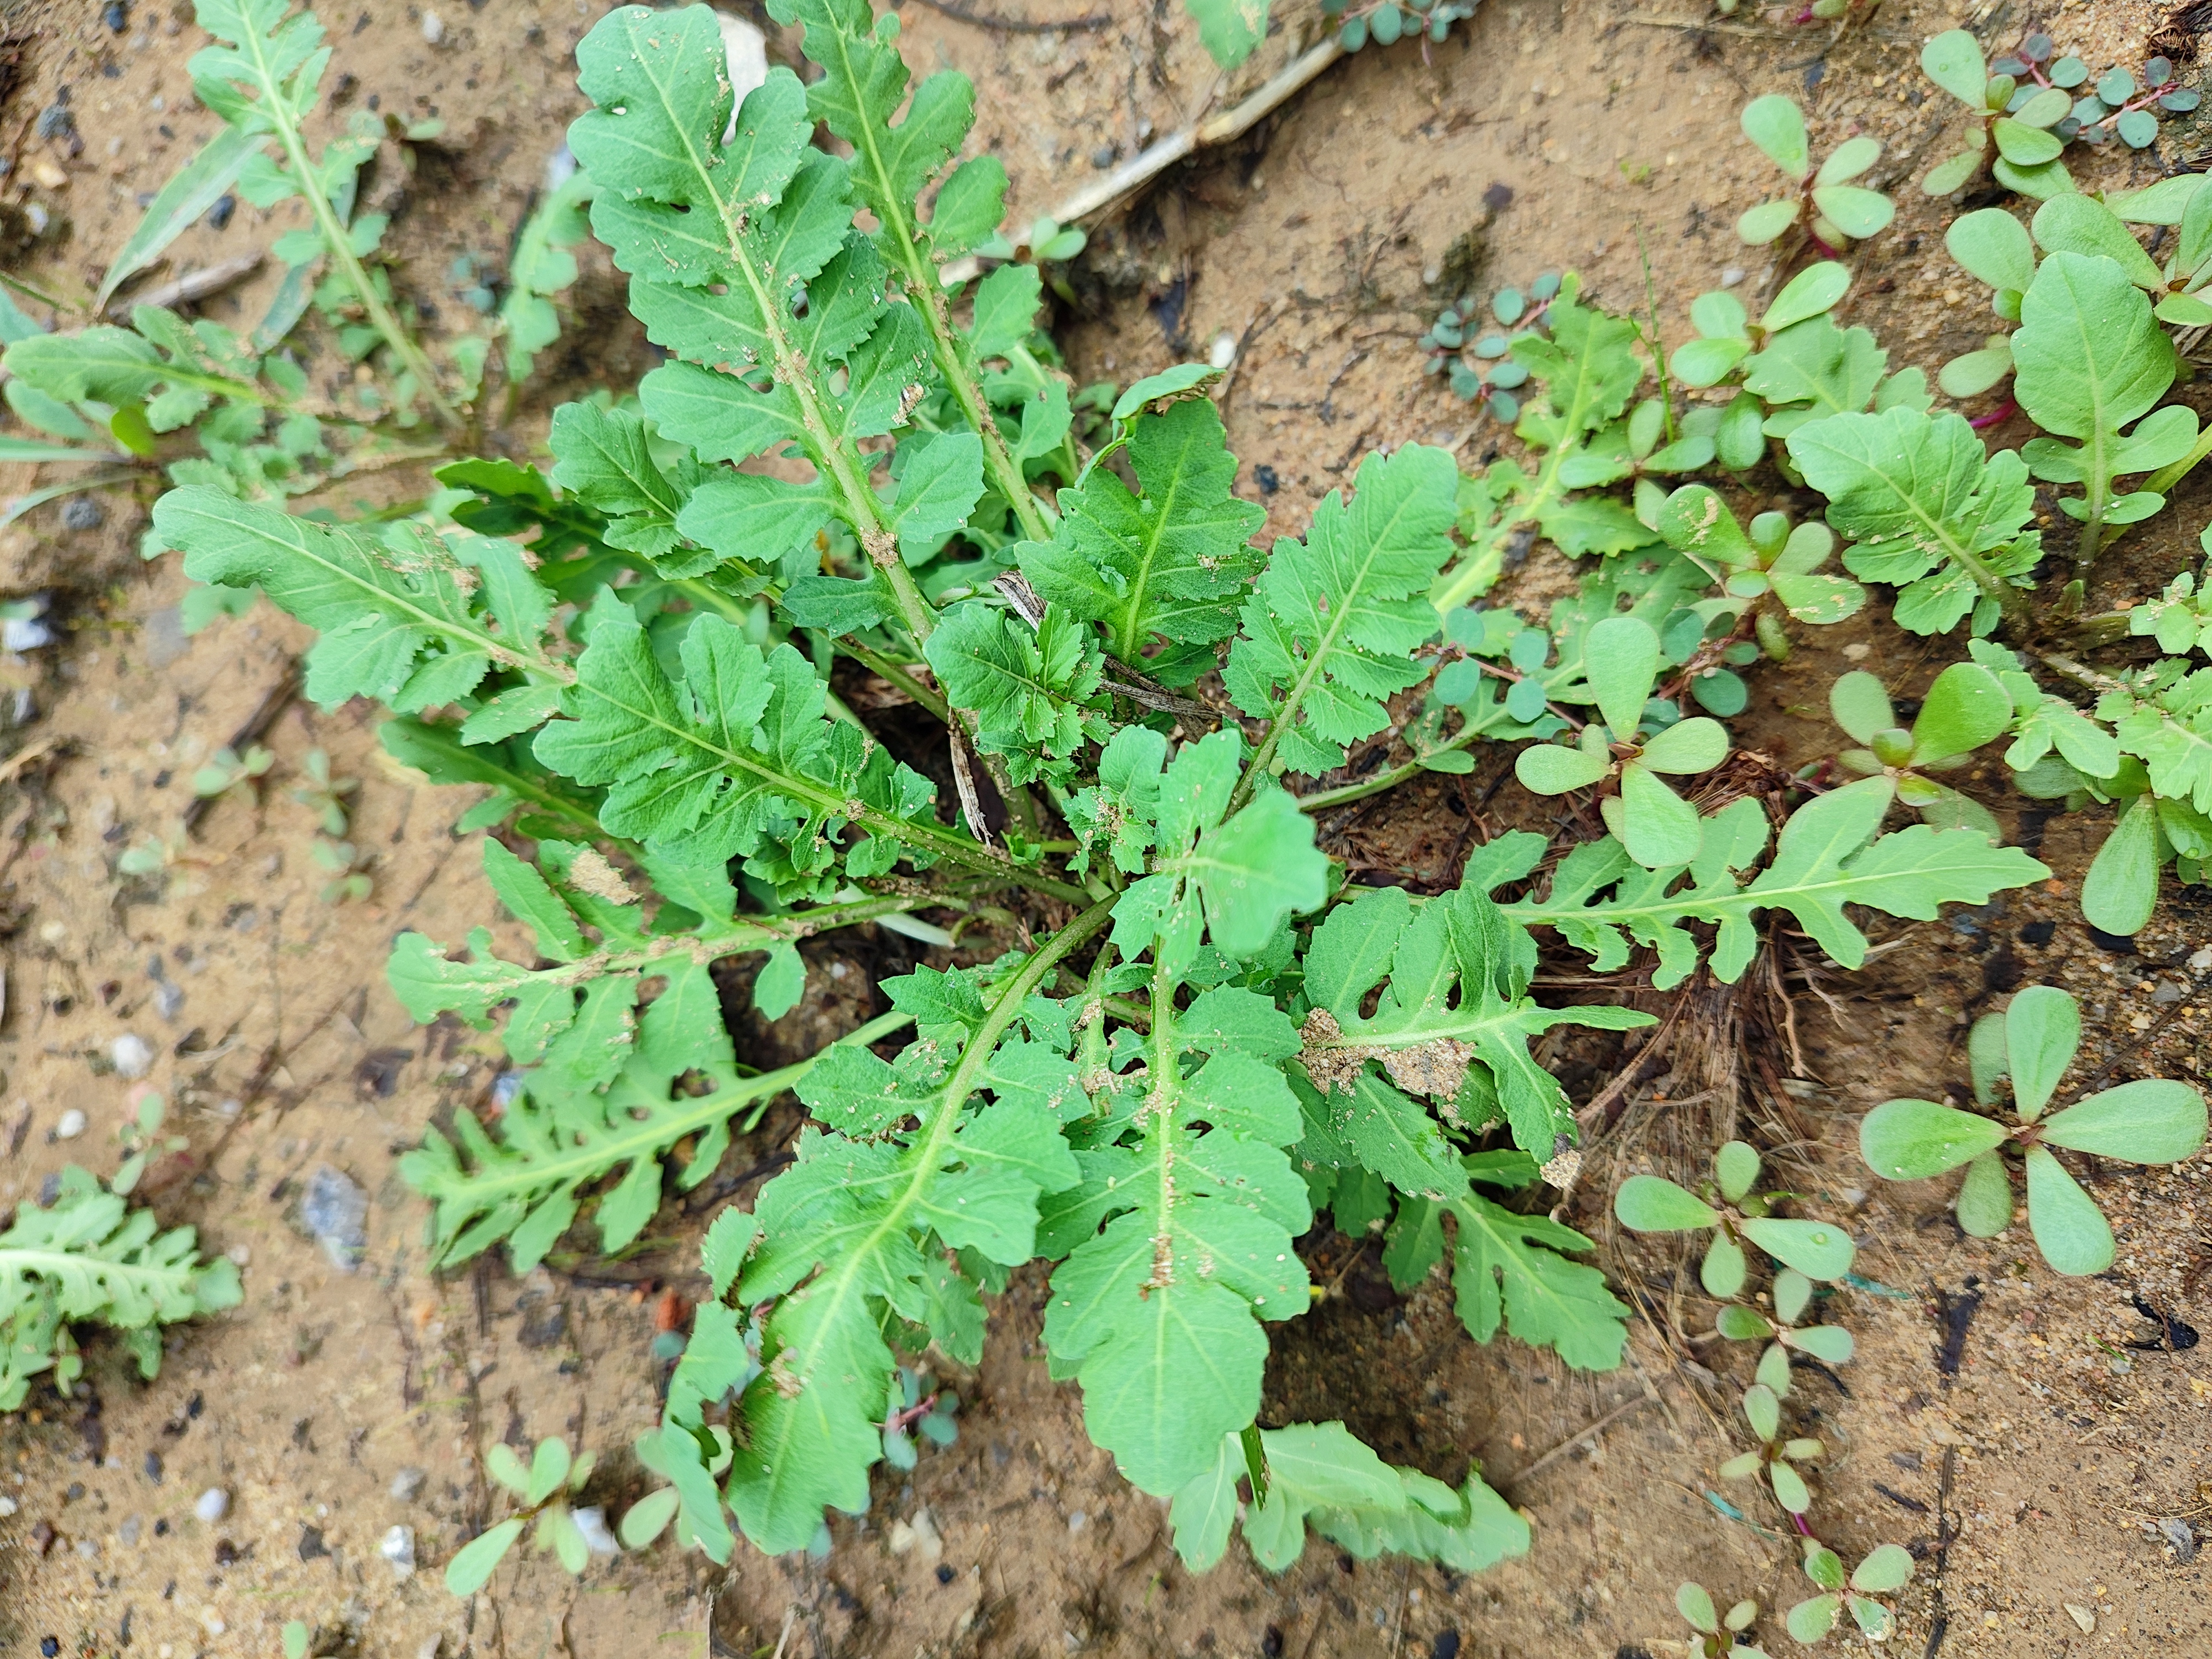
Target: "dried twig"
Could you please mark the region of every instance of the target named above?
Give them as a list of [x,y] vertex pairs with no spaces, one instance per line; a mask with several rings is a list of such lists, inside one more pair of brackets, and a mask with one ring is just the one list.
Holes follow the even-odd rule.
[[1103,11],[1063,21],[1017,19],[985,12],[961,0],[921,0],[921,3],[949,18],[974,26],[1000,32],[1028,34],[1094,32],[1109,27],[1113,21],[1111,13]]
[[200,301],[238,284],[258,271],[264,263],[264,255],[258,251],[185,274],[154,288],[119,297],[110,304],[107,314],[112,318],[123,319],[140,305],[171,309]]

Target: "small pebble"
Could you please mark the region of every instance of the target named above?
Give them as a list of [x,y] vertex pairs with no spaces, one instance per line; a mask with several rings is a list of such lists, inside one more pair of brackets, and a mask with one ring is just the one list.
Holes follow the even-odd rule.
[[211,230],[220,232],[226,228],[235,211],[236,198],[234,195],[225,194],[218,198],[208,212],[206,222]]
[[194,1512],[199,1520],[210,1524],[219,1522],[228,1514],[230,1504],[230,1495],[224,1488],[212,1487],[204,1492],[195,1502]]
[[113,1039],[110,1045],[109,1054],[116,1073],[127,1080],[137,1080],[145,1077],[151,1069],[154,1059],[153,1051],[144,1041],[134,1033],[125,1033]]
[[428,1481],[427,1471],[410,1465],[402,1468],[395,1474],[389,1486],[389,1494],[393,1502],[413,1503],[421,1493]]
[[2086,1634],[2094,1632],[2096,1622],[2094,1613],[2088,1608],[2079,1604],[2063,1603],[2064,1609],[2082,1632]]
[[949,1565],[939,1565],[935,1571],[936,1580],[942,1585],[951,1583],[957,1577],[955,1569]]
[[446,27],[442,19],[436,12],[426,10],[422,16],[421,31],[425,42],[434,46],[441,43],[445,36]]
[[404,1579],[412,1576],[416,1567],[415,1536],[412,1528],[403,1524],[395,1524],[389,1528],[380,1542],[379,1552],[392,1567],[396,1577]]
[[134,1515],[126,1518],[118,1529],[118,1540],[127,1547],[136,1546],[138,1542],[142,1533],[143,1523],[141,1516]]
[[1739,285],[1745,280],[1747,272],[1741,267],[1730,266],[1724,268],[1721,275],[1721,283],[1725,289]]
[[161,1483],[164,1464],[158,1453],[150,1451],[145,1454],[143,1466],[145,1475],[156,1484]]
[[365,1248],[368,1200],[364,1190],[347,1176],[326,1164],[318,1166],[310,1176],[300,1207],[300,1221],[322,1246],[331,1262],[343,1271],[351,1272],[358,1266]]
[[2205,947],[2196,951],[2188,957],[2186,964],[2190,970],[2195,973],[2203,973],[2212,970],[2212,947]]
[[75,1545],[75,1549],[79,1557],[82,1559],[90,1559],[97,1557],[100,1552],[100,1547],[96,1540],[89,1539],[79,1539]]
[[85,1133],[88,1124],[87,1115],[82,1109],[71,1109],[64,1113],[58,1122],[54,1132],[57,1139],[65,1140],[78,1138]]
[[45,623],[34,617],[0,617],[0,649],[17,653],[37,649],[52,643],[54,637],[52,629]]
[[70,499],[62,508],[61,518],[64,528],[72,532],[87,532],[98,529],[105,522],[105,513],[97,501],[88,495],[79,495]]
[[1091,163],[1094,168],[1101,171],[1111,168],[1117,158],[1117,150],[1115,145],[1109,143],[1102,146],[1093,152],[1091,157]]
[[1209,361],[1214,369],[1225,371],[1236,362],[1238,342],[1234,335],[1225,331],[1216,336],[1211,345]]
[[1447,1627],[1433,1639],[1431,1646],[1431,1659],[1457,1659],[1461,1648],[1461,1637],[1455,1627]]
[[1087,1512],[1079,1509],[1070,1513],[1066,1520],[1066,1525],[1071,1534],[1081,1532],[1088,1522]]
[[40,1651],[44,1659],[54,1659],[59,1653],[59,1642],[58,1638],[49,1635],[42,1638],[40,1644]]
[[157,1011],[161,1018],[167,1022],[174,1020],[185,1000],[185,994],[181,988],[172,983],[165,982],[156,988],[155,1000]]
[[2175,1551],[2178,1563],[2185,1565],[2194,1561],[2198,1553],[2198,1543],[2194,1531],[2189,1521],[2180,1517],[2164,1517],[2156,1522],[2157,1527]]
[[19,1505],[16,1500],[9,1497],[0,1495],[0,1518],[5,1518],[12,1516],[18,1512]]
[[620,1553],[620,1546],[606,1525],[604,1509],[597,1505],[574,1510],[571,1516],[592,1553],[611,1558]]
[[129,26],[129,6],[126,0],[109,0],[103,11],[103,19],[112,33],[120,34],[125,33]]

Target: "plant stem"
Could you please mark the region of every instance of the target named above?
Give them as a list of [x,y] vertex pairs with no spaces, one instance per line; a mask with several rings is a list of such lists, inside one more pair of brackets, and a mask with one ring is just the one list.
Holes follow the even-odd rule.
[[251,53],[262,82],[264,109],[273,119],[294,179],[314,217],[327,252],[363,307],[370,321],[403,368],[414,376],[441,423],[455,431],[464,427],[461,416],[443,397],[427,357],[376,290],[319,183],[301,130],[284,106],[278,74],[264,55],[268,40],[257,27],[242,30],[241,46]]
[[943,696],[923,684],[910,671],[877,651],[846,635],[833,641],[836,651],[863,665],[945,723],[951,724],[951,709]]

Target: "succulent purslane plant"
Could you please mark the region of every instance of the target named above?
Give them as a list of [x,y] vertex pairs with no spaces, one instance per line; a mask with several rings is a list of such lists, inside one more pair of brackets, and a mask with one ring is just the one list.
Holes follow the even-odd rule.
[[1677,1589],[1675,1607],[1694,1632],[1693,1639],[1682,1644],[1689,1659],[1768,1659],[1764,1650],[1742,1639],[1742,1635],[1757,1620],[1759,1611],[1757,1601],[1747,1599],[1735,1602],[1724,1614],[1720,1612],[1711,1593],[1697,1583],[1685,1583]]
[[1800,1325],[1815,1292],[1812,1279],[1796,1269],[1785,1267],[1776,1273],[1771,1288],[1771,1317],[1746,1304],[1731,1304],[1721,1309],[1716,1321],[1717,1334],[1724,1339],[1767,1342],[1757,1365],[1756,1380],[1782,1400],[1792,1393],[1790,1373],[1792,1354],[1802,1354],[1831,1366],[1848,1363],[1855,1352],[1855,1340],[1845,1327],[1821,1324]]
[[2063,1274],[2102,1273],[2115,1259],[2112,1228],[2094,1199],[2057,1157],[2054,1148],[2137,1164],[2172,1164],[2195,1154],[2206,1139],[2207,1112],[2203,1096],[2192,1085],[2148,1078],[2096,1091],[2046,1115],[2046,1109],[2080,1047],[2080,1008],[2074,996],[2056,988],[2039,985],[2019,992],[2004,1012],[1978,1021],[1969,1045],[1974,1098],[1984,1106],[1996,1104],[2000,1084],[2009,1084],[2013,1123],[1941,1103],[1902,1097],[1879,1105],[1861,1121],[1860,1150],[1869,1166],[1885,1179],[1925,1180],[1965,1166],[1966,1172],[1953,1206],[1961,1229],[1975,1237],[1995,1237],[2013,1222],[2015,1194],[2006,1152],[2018,1156],[2025,1184],[2029,1230],[2045,1261]]
[[1914,1569],[1913,1557],[1904,1547],[1892,1543],[1878,1546],[1846,1574],[1841,1556],[1815,1538],[1803,1540],[1803,1572],[1823,1593],[1790,1607],[1784,1616],[1785,1627],[1794,1639],[1807,1645],[1823,1640],[1838,1627],[1847,1611],[1860,1634],[1869,1642],[1884,1641],[1897,1630],[1895,1616],[1887,1605],[1872,1598],[1901,1589],[1911,1580]]
[[1747,1242],[1812,1280],[1835,1280],[1850,1273],[1856,1249],[1847,1231],[1832,1223],[1772,1214],[1774,1205],[1790,1194],[1755,1191],[1763,1163],[1756,1149],[1741,1140],[1730,1140],[1715,1152],[1713,1177],[1703,1197],[1663,1177],[1649,1175],[1631,1176],[1616,1191],[1613,1206],[1616,1219],[1635,1232],[1711,1232],[1700,1267],[1700,1281],[1715,1297],[1733,1297],[1743,1288],[1748,1272]]
[[1865,174],[1881,157],[1881,142],[1865,135],[1845,139],[1814,169],[1802,109],[1790,98],[1770,94],[1754,100],[1741,112],[1741,125],[1746,137],[1796,186],[1790,195],[1760,203],[1740,216],[1735,229],[1743,241],[1756,246],[1773,242],[1791,228],[1801,226],[1815,245],[1830,252],[1875,234],[1888,226],[1894,216],[1894,204],[1881,192],[1851,182]]

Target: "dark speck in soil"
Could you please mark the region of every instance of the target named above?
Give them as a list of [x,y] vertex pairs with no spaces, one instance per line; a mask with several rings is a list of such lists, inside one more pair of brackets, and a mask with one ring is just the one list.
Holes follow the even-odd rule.
[[40,1644],[40,1652],[46,1659],[52,1659],[59,1652],[59,1643],[58,1638],[49,1635],[42,1638]]
[[219,232],[226,228],[234,216],[237,205],[234,195],[226,194],[218,198],[208,212],[207,222],[210,229]]
[[143,1468],[146,1477],[158,1485],[161,1482],[163,1472],[162,1460],[158,1453],[149,1451],[144,1456]]
[[2051,921],[2045,920],[2028,922],[2020,929],[2019,938],[2023,944],[2035,946],[2048,945],[2055,933],[2056,923]]
[[936,1578],[940,1584],[950,1584],[957,1577],[956,1571],[951,1565],[939,1565],[936,1570]]
[[105,520],[105,513],[97,502],[87,496],[80,495],[70,499],[64,506],[61,515],[64,527],[73,532],[86,532],[98,529]]
[[2093,926],[2085,926],[2085,930],[2094,945],[2109,954],[2130,957],[2139,954],[2133,937],[2109,933]]
[[310,1526],[304,1526],[297,1547],[298,1558],[303,1562],[329,1557],[331,1553],[325,1543],[321,1529]]
[[112,33],[121,34],[128,28],[130,8],[125,0],[110,0],[103,12],[103,19]]
[[1263,495],[1273,495],[1280,487],[1279,477],[1274,468],[1265,464],[1258,464],[1254,468],[1254,483]]
[[1437,1634],[1431,1644],[1431,1659],[1457,1659],[1461,1648],[1461,1637],[1456,1628],[1449,1627]]

